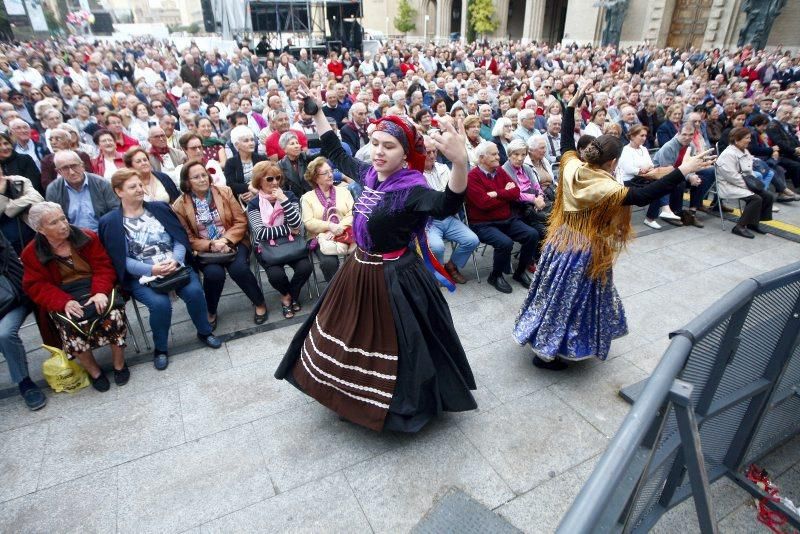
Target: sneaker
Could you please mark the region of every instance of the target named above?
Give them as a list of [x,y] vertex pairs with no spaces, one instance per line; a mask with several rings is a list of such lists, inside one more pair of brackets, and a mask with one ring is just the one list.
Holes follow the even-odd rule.
[[645,219],[644,222],[645,225],[651,228],[658,230],[662,228],[655,220],[650,221],[652,220]]
[[772,210],[773,214],[774,213],[780,212],[780,208],[776,206],[773,205]]
[[155,352],[154,355],[154,361],[153,359],[154,366],[158,371],[165,370],[168,366],[168,354],[164,352]]
[[47,398],[38,386],[27,389],[24,393],[21,394],[27,407],[32,411],[38,410],[44,407],[47,403]]
[[674,214],[671,210],[665,210],[667,209],[660,211],[659,218],[666,220],[680,220],[680,217]]

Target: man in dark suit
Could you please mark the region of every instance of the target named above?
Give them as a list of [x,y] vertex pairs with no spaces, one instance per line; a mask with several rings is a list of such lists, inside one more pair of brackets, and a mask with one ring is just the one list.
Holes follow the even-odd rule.
[[350,107],[349,114],[349,121],[343,125],[340,131],[342,141],[350,147],[353,154],[357,153],[360,148],[369,143],[369,135],[366,130],[369,123],[367,107],[362,102],[357,102]]
[[786,169],[787,178],[790,178],[796,190],[800,185],[800,142],[796,135],[794,126],[789,123],[793,109],[791,105],[787,104],[783,104],[778,107],[775,119],[771,121],[767,128],[766,132],[773,144],[779,147],[780,153],[779,164]]

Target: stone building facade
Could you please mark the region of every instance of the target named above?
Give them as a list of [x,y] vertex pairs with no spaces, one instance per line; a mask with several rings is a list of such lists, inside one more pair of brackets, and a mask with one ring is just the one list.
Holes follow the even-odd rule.
[[[740,30],[746,25],[747,15],[743,8],[746,2],[782,7],[779,16],[775,17],[766,44],[773,47],[782,44],[785,48],[800,50],[800,0],[628,0],[620,35],[620,45],[625,46],[647,42],[660,47],[736,48]],[[526,41],[569,42],[600,44],[608,11],[598,0],[494,0],[500,27],[492,37]],[[466,29],[466,0],[409,0],[418,13],[416,28],[408,37],[446,40],[453,33],[464,33]],[[397,11],[397,0],[363,0],[364,15],[363,26],[392,36],[398,33],[393,24]]]

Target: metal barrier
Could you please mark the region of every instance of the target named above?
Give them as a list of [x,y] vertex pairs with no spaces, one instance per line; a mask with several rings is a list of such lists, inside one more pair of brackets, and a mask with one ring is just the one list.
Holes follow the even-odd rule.
[[[592,474],[561,521],[558,532],[570,534],[596,532],[648,532],[664,513],[692,496],[702,532],[717,532],[717,521],[709,491],[709,483],[725,476],[756,497],[766,496],[743,475],[741,471],[800,432],[800,262],[745,281],[679,331],[671,333],[671,343],[650,378],[621,392],[636,400]],[[780,504],[768,501],[769,505],[785,514],[793,526],[800,529],[800,518]]]

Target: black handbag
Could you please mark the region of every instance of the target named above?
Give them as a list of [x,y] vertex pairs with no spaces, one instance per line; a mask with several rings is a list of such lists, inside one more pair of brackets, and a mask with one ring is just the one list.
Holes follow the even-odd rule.
[[74,319],[63,312],[51,312],[51,317],[57,322],[68,329],[72,329],[78,334],[89,337],[98,325],[109,315],[112,310],[125,307],[124,299],[115,286],[108,295],[108,304],[102,313],[98,313],[95,305],[84,306],[85,302],[92,296],[91,289],[91,279],[83,279],[61,285],[61,289],[68,294],[83,307],[84,314],[82,318]]
[[292,234],[267,242],[263,241],[258,244],[257,251],[262,263],[267,267],[284,265],[292,263],[307,256],[308,252],[306,241],[302,235],[293,236]]
[[167,294],[173,291],[178,291],[188,285],[190,278],[191,268],[188,266],[183,266],[167,276],[161,276],[146,284],[149,287],[154,291],[161,294]]
[[765,188],[763,182],[754,176],[750,175],[743,175],[744,181],[748,189],[752,192],[756,193],[760,193],[764,192]]
[[221,264],[225,265],[232,262],[235,258],[237,253],[236,248],[230,252],[200,252],[195,255],[195,258],[198,264],[202,266],[208,265]]

